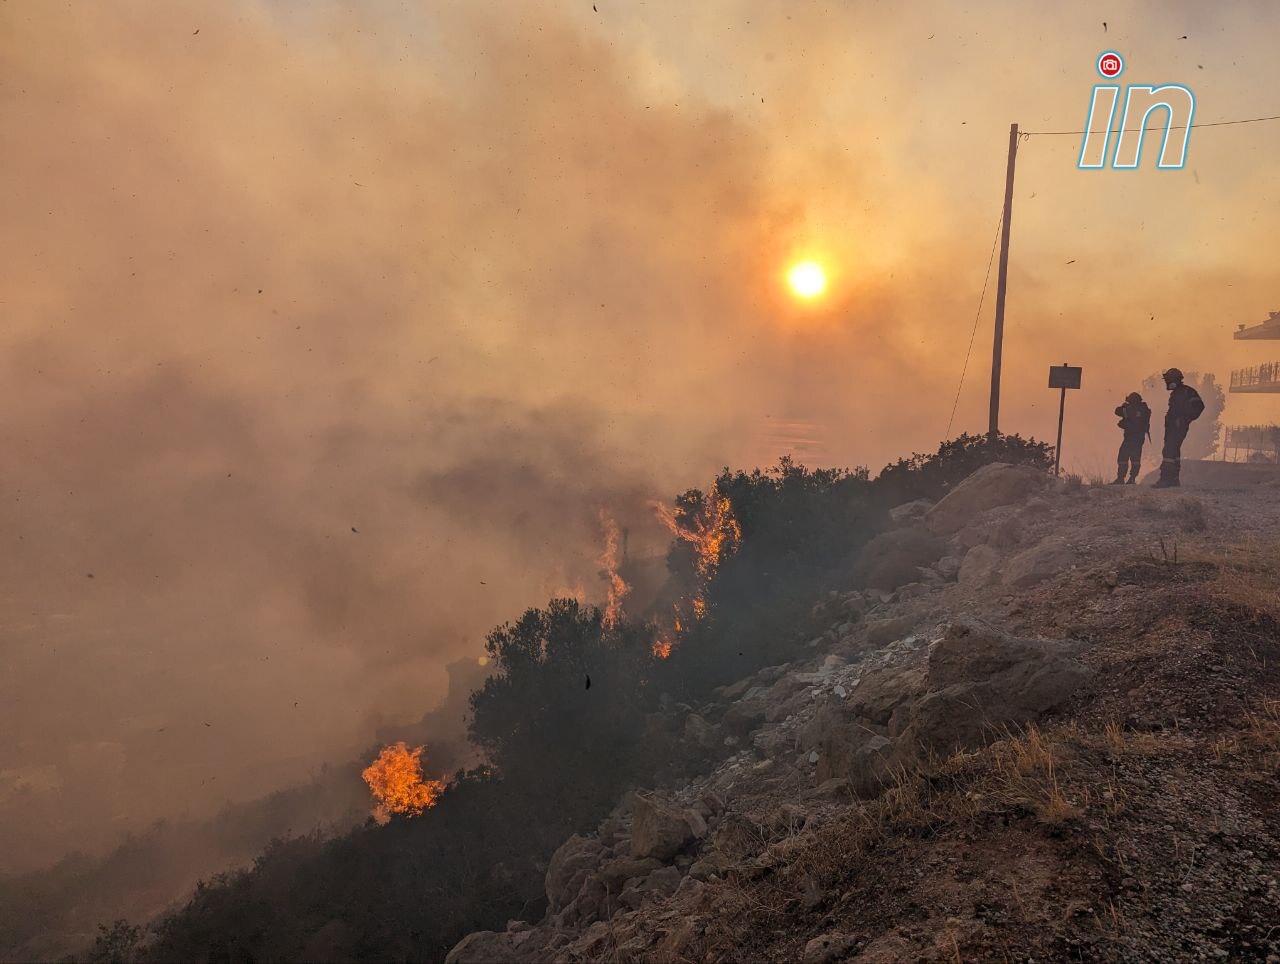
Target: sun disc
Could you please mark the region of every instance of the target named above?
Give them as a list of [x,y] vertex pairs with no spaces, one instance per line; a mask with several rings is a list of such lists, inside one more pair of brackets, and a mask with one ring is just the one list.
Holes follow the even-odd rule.
[[803,261],[792,266],[787,272],[787,281],[792,291],[796,296],[806,300],[816,298],[826,290],[827,280],[825,272],[821,265],[813,261]]

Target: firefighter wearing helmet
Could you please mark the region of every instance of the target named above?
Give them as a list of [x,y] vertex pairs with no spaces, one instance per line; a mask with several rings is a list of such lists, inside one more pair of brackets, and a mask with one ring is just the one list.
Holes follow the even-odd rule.
[[1114,410],[1119,419],[1118,426],[1123,430],[1123,439],[1118,454],[1118,465],[1117,476],[1112,484],[1135,484],[1139,473],[1144,442],[1149,436],[1151,410],[1138,393],[1133,392],[1128,395],[1123,403]]
[[1181,446],[1186,437],[1191,423],[1201,415],[1205,407],[1204,403],[1197,391],[1183,382],[1184,375],[1178,368],[1171,368],[1161,374],[1170,393],[1168,410],[1165,417],[1165,428],[1160,475],[1154,487],[1159,488],[1180,486]]

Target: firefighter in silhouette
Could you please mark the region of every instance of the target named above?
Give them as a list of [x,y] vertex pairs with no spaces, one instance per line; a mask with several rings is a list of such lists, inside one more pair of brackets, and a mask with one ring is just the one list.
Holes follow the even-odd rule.
[[1182,372],[1176,368],[1169,368],[1162,376],[1170,393],[1169,406],[1165,419],[1165,430],[1160,475],[1154,488],[1176,487],[1180,485],[1181,446],[1188,432],[1191,422],[1200,416],[1206,406],[1194,388],[1184,384]]
[[1123,430],[1123,439],[1118,454],[1118,472],[1113,484],[1132,484],[1136,482],[1139,472],[1144,441],[1150,438],[1149,430],[1151,410],[1138,393],[1134,392],[1127,396],[1124,403],[1115,409],[1115,413],[1119,418],[1118,426]]

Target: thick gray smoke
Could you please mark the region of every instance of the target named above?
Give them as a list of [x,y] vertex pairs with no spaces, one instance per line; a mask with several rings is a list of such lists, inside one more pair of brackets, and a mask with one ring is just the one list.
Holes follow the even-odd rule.
[[[1125,46],[1134,77],[1195,83],[1204,119],[1275,112],[1252,95],[1277,73],[1268,38],[1248,14],[1215,10],[1212,38],[1190,4],[1075,6],[935,5],[718,3],[285,4],[256,0],[72,5],[13,0],[0,5],[0,285],[5,321],[0,338],[0,598],[5,670],[0,677],[0,849],[11,870],[41,864],[71,847],[100,848],[161,815],[199,814],[301,780],[324,760],[349,759],[380,726],[416,719],[443,695],[446,662],[478,655],[485,630],[559,590],[599,599],[600,509],[628,528],[637,554],[661,544],[644,502],[702,482],[721,465],[767,462],[789,446],[828,464],[870,464],[936,445],[947,422],[1000,203],[1007,124],[1070,129],[1083,118],[1099,45]],[[1171,364],[1226,374],[1230,326],[1272,308],[1273,134],[1257,125],[1196,134],[1187,171],[1081,179],[1071,139],[1031,139],[1020,161],[1007,355],[1006,428],[1051,437],[1056,406],[1043,385],[1048,364],[1084,364],[1086,391],[1072,401],[1069,459],[1107,464],[1114,441],[1109,410],[1143,375]],[[829,264],[832,292],[815,305],[797,305],[778,279],[799,255]],[[983,428],[985,321],[955,428]]]

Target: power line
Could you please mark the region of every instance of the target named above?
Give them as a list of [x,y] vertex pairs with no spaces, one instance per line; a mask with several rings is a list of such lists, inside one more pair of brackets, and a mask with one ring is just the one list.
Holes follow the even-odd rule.
[[989,282],[991,270],[1002,227],[1003,213],[1002,208],[1001,217],[997,219],[996,229],[985,277],[966,354],[965,359],[947,427],[943,441],[950,440],[950,431],[952,427],[968,365],[977,328],[980,320],[981,312]]
[[[1191,129],[1237,125],[1280,120],[1280,115],[1203,123],[1189,125]],[[1023,137],[1040,136],[1069,135],[1077,135],[1091,133],[1085,130],[1076,130],[1072,131],[1021,131]],[[1132,132],[1140,132],[1160,130],[1178,130],[1187,129],[1188,125],[1180,125],[1166,127],[1162,125],[1150,127],[1124,129],[1115,133]],[[1103,133],[1101,130],[1093,133]]]

